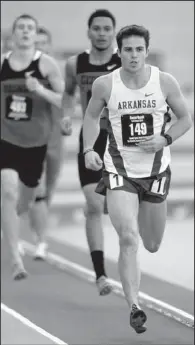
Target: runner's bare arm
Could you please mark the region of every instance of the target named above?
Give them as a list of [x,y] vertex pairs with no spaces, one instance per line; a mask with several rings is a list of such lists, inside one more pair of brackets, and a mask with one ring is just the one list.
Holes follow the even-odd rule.
[[166,133],[172,137],[173,142],[184,134],[191,128],[192,124],[192,119],[190,114],[188,108],[186,101],[183,95],[180,87],[176,79],[171,75],[165,72],[161,73],[161,82],[162,90],[164,90],[164,93],[166,97],[167,104],[168,104],[175,115],[177,119],[177,120]]
[[111,88],[111,79],[108,75],[97,78],[92,85],[92,95],[85,113],[83,125],[83,133],[84,147],[84,151],[93,148],[95,142],[98,136],[100,129],[100,116],[103,109],[106,105],[110,96]]
[[[175,78],[171,75],[167,73],[161,72],[160,75],[160,80],[161,88],[167,103],[175,115],[178,120],[170,127],[166,133],[171,136],[173,142],[180,137],[189,130],[192,125],[192,121],[191,116],[188,110],[186,102],[182,93],[179,85]],[[152,136],[145,139],[145,141],[139,143],[138,146],[146,151],[146,152],[151,153],[157,152],[167,145],[167,140],[161,134],[157,134]]]
[[45,54],[42,54],[40,61],[40,69],[42,73],[48,80],[51,86],[52,90],[47,89],[47,88],[40,84],[38,80],[37,79],[30,76],[27,77],[27,87],[32,91],[34,91],[50,103],[57,106],[59,108],[61,108],[62,94],[64,90],[64,84],[62,76],[58,65],[56,61],[51,57]]
[[76,77],[76,68],[77,56],[73,56],[68,59],[68,60],[65,67],[65,87],[62,99],[62,117],[61,126],[62,134],[65,135],[70,135],[72,132],[72,118],[75,108],[76,98],[75,96],[77,84]]
[[65,87],[62,99],[63,118],[64,117],[71,117],[73,112],[74,112],[75,102],[75,96],[77,84],[76,77],[76,66],[77,56],[71,56],[67,61],[65,68]]

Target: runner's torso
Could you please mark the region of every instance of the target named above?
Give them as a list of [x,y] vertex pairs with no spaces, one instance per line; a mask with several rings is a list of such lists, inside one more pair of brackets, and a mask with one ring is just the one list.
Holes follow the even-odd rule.
[[170,121],[170,116],[168,112],[168,107],[161,89],[160,82],[160,73],[157,67],[151,66],[151,75],[149,81],[144,87],[137,90],[127,88],[122,81],[120,75],[120,68],[116,70],[112,73],[112,89],[109,101],[107,105],[108,111],[108,129],[109,137],[104,158],[105,169],[115,174],[131,177],[138,178],[153,176],[164,171],[170,163],[170,151],[169,147],[165,147],[161,150],[155,153],[146,153],[135,144],[143,140],[148,136],[159,133],[163,133],[165,130],[166,123]]
[[[79,85],[81,103],[83,114],[84,115],[91,96],[92,85],[95,79],[103,75],[110,73],[121,66],[121,61],[116,51],[113,53],[110,59],[107,63],[100,65],[94,65],[90,63],[90,52],[86,51],[77,56],[76,76],[78,87]],[[107,126],[107,122],[105,122],[104,117],[106,113],[106,108],[102,114],[100,124],[101,130],[105,130]],[[82,132],[81,130],[80,141],[80,152],[82,152],[83,148]]]
[[25,84],[25,73],[28,73],[33,77],[37,78],[46,88],[50,88],[49,82],[42,74],[39,67],[39,63],[42,52],[36,51],[33,59],[26,69],[19,71],[14,71],[11,67],[9,61],[10,51],[6,56],[3,62],[0,74],[1,84],[1,139],[2,139],[12,144],[23,147],[35,147],[45,145],[48,141],[51,130],[52,123],[51,114],[51,105],[46,101],[35,93],[28,90]]

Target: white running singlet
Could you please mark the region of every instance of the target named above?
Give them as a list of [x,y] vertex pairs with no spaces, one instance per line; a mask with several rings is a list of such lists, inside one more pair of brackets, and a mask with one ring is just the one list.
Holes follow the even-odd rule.
[[110,98],[107,105],[108,111],[108,118],[109,122],[108,129],[109,137],[104,157],[104,162],[105,170],[109,172],[127,177],[140,178],[148,177],[156,175],[165,171],[170,162],[170,151],[169,147],[165,147],[161,150],[155,153],[147,153],[140,148],[135,144],[144,140],[148,136],[159,133],[163,133],[167,122],[170,121],[170,115],[167,113],[169,108],[166,102],[160,86],[160,72],[157,67],[151,66],[151,75],[149,80],[144,87],[136,90],[127,88],[122,81],[120,75],[120,68],[112,72],[112,88]]

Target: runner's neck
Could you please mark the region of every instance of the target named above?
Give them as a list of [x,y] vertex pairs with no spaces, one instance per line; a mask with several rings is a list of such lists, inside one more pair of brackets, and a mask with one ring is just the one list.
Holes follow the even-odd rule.
[[94,65],[102,65],[108,63],[110,59],[113,54],[114,49],[113,48],[112,46],[107,49],[102,51],[97,50],[95,47],[93,47],[91,48],[89,58],[89,62]]

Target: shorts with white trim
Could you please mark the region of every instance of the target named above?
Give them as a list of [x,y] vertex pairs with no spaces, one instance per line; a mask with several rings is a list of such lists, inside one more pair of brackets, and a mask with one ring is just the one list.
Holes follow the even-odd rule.
[[138,194],[139,202],[143,201],[147,201],[153,203],[160,203],[166,200],[169,191],[171,179],[171,171],[169,165],[166,170],[158,175],[144,178],[134,178],[126,177],[116,174],[111,173],[103,169],[102,177],[97,186],[95,191],[100,194],[106,195],[106,189],[115,190],[121,190],[129,192]]

